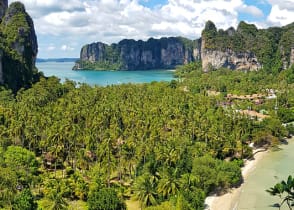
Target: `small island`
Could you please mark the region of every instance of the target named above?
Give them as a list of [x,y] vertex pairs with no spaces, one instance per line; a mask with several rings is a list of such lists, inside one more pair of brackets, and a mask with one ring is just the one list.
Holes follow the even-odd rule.
[[161,69],[174,69],[176,66],[186,64],[197,60],[200,55],[196,49],[199,48],[199,43],[197,40],[193,41],[182,37],[170,37],[168,38],[154,39],[153,37],[146,41],[138,40],[140,41],[125,39],[116,44],[109,45],[99,42],[86,45],[81,49],[80,60],[78,60],[73,68],[75,70],[89,69],[98,70],[138,70]]

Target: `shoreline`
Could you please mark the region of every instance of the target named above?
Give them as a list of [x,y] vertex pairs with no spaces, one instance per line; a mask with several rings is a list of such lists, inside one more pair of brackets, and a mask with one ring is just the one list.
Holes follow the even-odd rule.
[[205,206],[206,206],[205,210],[219,210],[221,206],[221,210],[236,210],[237,208],[239,197],[242,190],[242,188],[247,179],[248,175],[255,169],[259,161],[267,154],[268,154],[268,150],[260,149],[256,149],[258,150],[253,151],[254,156],[253,159],[247,160],[245,162],[245,166],[241,168],[242,175],[244,180],[242,184],[237,188],[233,188],[228,190],[230,191],[222,195],[218,196],[214,194],[209,196],[205,199]]

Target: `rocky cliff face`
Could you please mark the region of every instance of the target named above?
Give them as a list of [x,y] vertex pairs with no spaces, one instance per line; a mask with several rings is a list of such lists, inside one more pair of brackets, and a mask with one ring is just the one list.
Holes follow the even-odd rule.
[[202,33],[202,43],[201,52],[202,66],[204,71],[208,71],[212,69],[217,69],[221,67],[224,67],[235,70],[246,70],[253,71],[262,68],[269,72],[276,72],[289,67],[292,61],[291,60],[291,48],[294,44],[294,23],[288,25],[280,28],[276,27],[261,30],[257,29],[255,25],[242,22],[240,22],[236,30],[232,27],[225,31],[221,29],[217,30],[214,24],[210,21],[208,21]]
[[81,58],[81,60],[86,60],[92,62],[93,62],[105,59],[105,54],[106,44],[99,42],[98,43],[87,45],[83,47],[80,54]]
[[294,65],[294,47],[291,48],[290,62],[290,66]]
[[0,6],[0,15],[1,11],[5,10],[5,15],[1,19],[0,31],[2,35],[1,36],[1,46],[2,56],[0,60],[0,67],[0,83],[15,91],[22,87],[28,87],[37,79],[38,75],[35,65],[36,58],[38,50],[37,38],[35,33],[34,26],[33,22],[30,16],[26,13],[25,8],[23,4],[19,2],[15,2],[11,4],[8,8],[5,8],[7,1],[2,1],[0,5],[4,5],[4,9]]
[[205,72],[215,69],[218,69],[224,67],[224,68],[228,68],[234,70],[244,70],[255,71],[261,68],[261,64],[258,61],[257,57],[251,52],[242,52],[238,53],[234,52],[231,50],[222,51],[212,50],[208,50],[204,49],[202,52],[202,67]]
[[7,11],[8,5],[8,0],[0,0],[0,18],[2,19],[5,14],[6,9]]
[[[2,19],[5,14],[6,9],[7,11],[8,5],[8,0],[0,0],[0,23]],[[0,49],[0,84],[3,84],[4,82],[3,75],[2,60],[3,55],[3,51],[4,50]]]
[[[260,69],[261,65],[258,61],[257,57],[253,52],[249,51],[244,51],[238,52],[231,50],[233,49],[227,48],[223,49],[215,46],[218,40],[210,40],[217,36],[217,30],[212,22],[208,22],[202,34],[201,51],[202,69],[206,72],[210,71],[214,69],[224,68],[228,68],[234,70],[247,70],[251,71]],[[226,32],[226,36],[230,37],[235,36],[236,32],[234,28],[229,28]]]
[[294,49],[290,47],[294,45],[294,23],[288,25],[280,28],[276,27],[260,30],[254,25],[240,22],[236,30],[232,26],[225,31],[221,29],[217,30],[213,22],[208,21],[202,33],[202,37],[194,41],[179,37],[156,39],[151,38],[147,42],[130,40],[123,40],[117,44],[107,45],[100,42],[84,46],[81,51],[80,60],[73,69],[112,69],[125,70],[148,69],[167,69],[193,61],[202,61],[202,67],[205,72],[223,67],[235,70],[256,71],[263,67],[266,71],[279,71],[288,67],[294,63]]
[[120,70],[136,70],[140,69],[144,70],[149,69],[166,69],[173,68],[178,65],[182,65],[192,61],[199,59],[199,51],[197,48],[197,42],[179,37],[155,39],[152,38],[145,42],[143,41],[128,40],[126,39],[121,41],[117,44],[107,45],[100,42],[87,45],[82,48],[80,55],[80,62],[75,67],[75,69],[83,68],[82,63],[85,62],[89,62],[95,64],[103,69],[103,63],[113,64],[114,63],[119,64],[115,66],[109,64],[108,67],[115,67]]

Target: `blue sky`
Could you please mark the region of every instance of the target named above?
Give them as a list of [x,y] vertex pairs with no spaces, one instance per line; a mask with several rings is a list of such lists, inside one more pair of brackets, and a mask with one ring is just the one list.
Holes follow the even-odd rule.
[[[107,43],[117,42],[124,38],[139,39],[146,40],[151,37],[159,38],[169,36],[183,36],[192,39],[199,38],[206,21],[211,20],[215,23],[217,27],[225,29],[231,26],[236,27],[241,20],[256,24],[258,28],[266,28],[272,26],[282,26],[290,23],[294,21],[294,0],[65,0],[19,0],[24,3],[28,12],[33,18],[38,38],[39,48],[38,58],[78,57],[82,46],[86,44],[99,41]],[[9,0],[10,3],[16,0]]]

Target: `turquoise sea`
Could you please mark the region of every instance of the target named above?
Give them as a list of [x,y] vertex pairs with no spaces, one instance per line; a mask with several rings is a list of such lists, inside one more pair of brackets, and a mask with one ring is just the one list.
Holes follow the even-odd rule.
[[[240,196],[238,202],[233,210],[278,210],[278,208],[273,206],[275,204],[280,202],[280,200],[277,196],[275,197],[269,195],[265,190],[273,186],[277,183],[283,180],[287,180],[288,175],[294,175],[294,167],[293,163],[294,159],[294,138],[289,140],[289,144],[280,146],[280,150],[276,151],[272,151],[265,155],[265,157],[259,161],[255,169],[250,174],[242,187]],[[288,209],[286,204],[280,210],[284,210]]]
[[36,66],[39,70],[43,72],[45,76],[55,76],[61,79],[62,83],[66,79],[72,80],[78,83],[86,83],[90,85],[99,85],[103,86],[115,84],[130,83],[146,83],[154,81],[170,81],[175,78],[173,76],[173,71],[165,70],[150,70],[144,71],[140,70],[136,71],[90,71],[92,70],[86,71],[73,71],[72,68],[75,64],[72,62],[37,62]]

